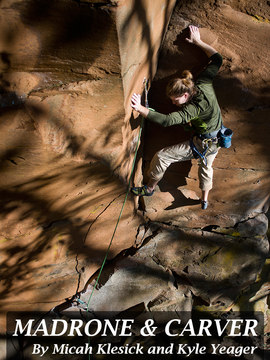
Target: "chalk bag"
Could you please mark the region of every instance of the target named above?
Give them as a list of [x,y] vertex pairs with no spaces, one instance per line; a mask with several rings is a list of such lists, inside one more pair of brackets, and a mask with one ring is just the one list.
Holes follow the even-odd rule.
[[229,148],[231,145],[231,141],[233,133],[233,131],[231,129],[223,127],[220,132],[220,136],[219,143],[221,147],[225,148]]

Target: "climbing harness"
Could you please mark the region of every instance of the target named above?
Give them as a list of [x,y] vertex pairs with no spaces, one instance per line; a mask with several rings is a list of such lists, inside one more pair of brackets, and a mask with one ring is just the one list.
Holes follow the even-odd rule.
[[194,158],[197,159],[201,158],[206,166],[207,166],[207,161],[205,156],[208,149],[208,147],[205,149],[203,153],[200,153],[198,149],[196,147],[193,141],[193,137],[191,138],[190,139],[190,145]]
[[[190,145],[193,155],[195,159],[201,158],[206,167],[207,165],[207,161],[206,156],[211,145],[214,144],[218,144],[219,147],[228,148],[231,146],[231,140],[233,133],[234,132],[230,129],[225,127],[222,122],[222,124],[221,129],[207,134],[195,135],[190,139]],[[205,146],[204,151],[200,152],[195,145],[193,140],[194,136],[197,136],[202,141],[202,145]]]
[[217,137],[213,138],[209,138],[201,139],[202,141],[202,145],[205,146],[203,152],[200,152],[195,145],[193,141],[194,135],[190,140],[190,145],[194,158],[197,159],[201,158],[206,167],[207,165],[207,161],[206,156],[211,145],[216,143],[217,145],[218,141]]

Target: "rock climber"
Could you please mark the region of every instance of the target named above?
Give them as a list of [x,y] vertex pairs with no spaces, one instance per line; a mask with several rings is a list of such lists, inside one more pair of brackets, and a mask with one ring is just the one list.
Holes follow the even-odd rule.
[[212,82],[222,64],[222,56],[211,46],[201,40],[199,28],[191,25],[189,28],[190,33],[186,41],[197,46],[203,50],[209,58],[209,62],[205,70],[201,72],[195,83],[190,71],[186,70],[182,73],[182,77],[171,80],[168,84],[166,90],[167,95],[175,106],[180,107],[179,111],[173,112],[166,115],[160,113],[141,105],[141,95],[133,93],[131,100],[131,107],[145,118],[161,125],[165,127],[180,124],[188,128],[194,132],[191,140],[167,147],[157,152],[154,156],[151,162],[149,172],[149,180],[145,186],[131,188],[131,192],[138,196],[151,196],[154,192],[156,186],[163,176],[166,170],[172,163],[190,160],[197,157],[199,167],[198,171],[199,179],[199,185],[202,192],[201,202],[201,206],[204,211],[208,205],[208,196],[209,192],[212,188],[213,176],[213,170],[212,165],[219,149],[218,138],[218,134],[222,126],[222,120],[221,113],[213,87]]

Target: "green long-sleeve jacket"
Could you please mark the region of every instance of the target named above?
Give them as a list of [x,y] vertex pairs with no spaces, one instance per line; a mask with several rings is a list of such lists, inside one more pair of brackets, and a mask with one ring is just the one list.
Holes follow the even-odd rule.
[[191,100],[178,111],[166,115],[150,110],[147,119],[165,127],[179,124],[183,125],[186,129],[192,130],[197,134],[206,134],[220,129],[222,125],[222,120],[221,113],[214,90],[212,83],[222,63],[222,56],[218,53],[216,53],[209,58],[210,62],[204,71],[199,76],[195,84],[198,90]]

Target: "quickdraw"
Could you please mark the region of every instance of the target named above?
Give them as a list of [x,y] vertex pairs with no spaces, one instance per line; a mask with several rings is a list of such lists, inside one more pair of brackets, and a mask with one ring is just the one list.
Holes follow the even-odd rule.
[[201,158],[206,167],[207,165],[207,161],[206,156],[210,146],[210,142],[212,144],[216,140],[217,143],[217,138],[211,138],[202,140],[203,143],[206,144],[206,147],[202,153],[198,150],[193,141],[193,136],[190,140],[190,145],[193,155],[195,159]]
[[145,104],[144,104],[146,108],[149,108],[148,98],[149,84],[149,79],[148,81],[145,77],[143,82],[144,86],[144,90],[145,100]]
[[203,153],[200,153],[198,149],[196,147],[193,141],[193,138],[191,138],[190,141],[190,145],[193,155],[195,159],[201,158],[203,161],[206,167],[207,165],[207,160],[205,156],[207,152],[208,148],[208,145],[207,147],[204,151]]

